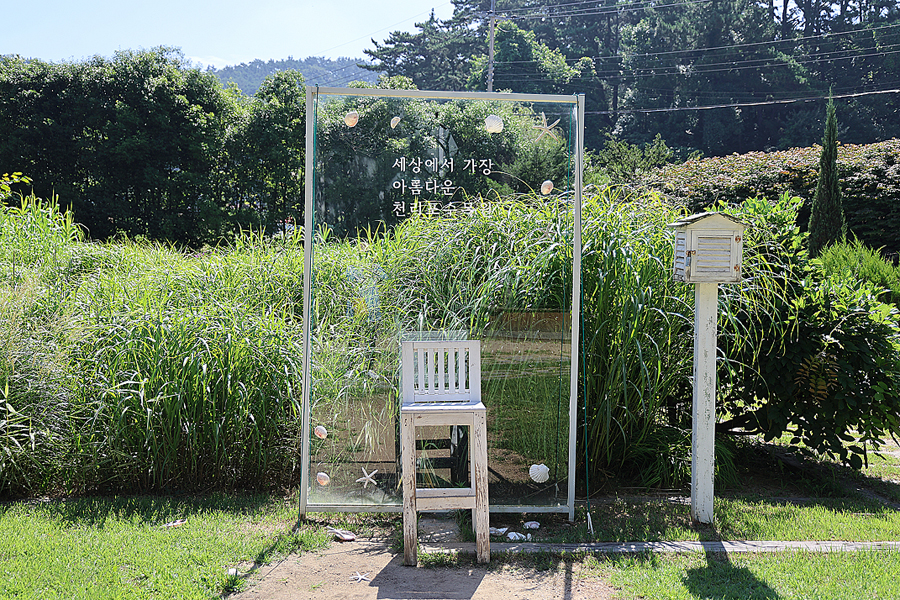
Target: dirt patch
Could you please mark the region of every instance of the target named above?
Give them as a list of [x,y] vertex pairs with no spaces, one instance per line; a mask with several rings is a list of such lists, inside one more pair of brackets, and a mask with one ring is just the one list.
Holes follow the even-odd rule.
[[[611,598],[614,590],[594,575],[584,573],[580,562],[558,561],[546,569],[527,568],[496,562],[487,566],[469,564],[455,567],[407,567],[402,564],[403,556],[391,551],[388,545],[380,542],[355,542],[344,544],[335,543],[326,550],[290,556],[276,564],[264,567],[250,578],[248,589],[228,598],[232,600],[331,599],[485,599],[574,600],[591,599],[602,600]],[[357,574],[365,578],[357,581]]]

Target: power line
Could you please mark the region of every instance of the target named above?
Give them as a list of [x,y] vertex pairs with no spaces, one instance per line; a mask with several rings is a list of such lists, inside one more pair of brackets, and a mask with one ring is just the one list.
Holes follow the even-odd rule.
[[826,96],[825,95],[790,99],[755,102],[722,104],[691,107],[677,107],[653,109],[632,109],[613,111],[591,111],[584,113],[602,115],[619,114],[637,114],[683,112],[718,109],[723,108],[735,108],[774,105],[784,105],[794,103],[822,100],[830,98],[835,99],[851,98],[874,95],[900,93],[900,87],[895,89],[883,90]]
[[[572,77],[565,81],[570,83],[576,81],[589,81],[612,78],[635,79],[654,77],[679,76],[687,77],[707,74],[750,70],[765,70],[780,67],[811,66],[831,62],[888,56],[900,53],[900,49],[860,54],[830,57],[827,52],[810,59],[796,59],[787,56],[785,60],[776,60],[758,64],[765,59],[751,59],[744,61],[732,61],[721,63],[716,63],[685,65],[670,65],[662,67],[649,67],[630,70],[618,69],[614,71],[598,71],[590,77]],[[535,77],[530,73],[495,73],[495,80],[508,83],[524,81],[535,82],[545,81],[550,82],[558,80],[534,72]],[[899,43],[891,46],[891,48],[900,47]],[[710,66],[723,68],[705,68]]]
[[[740,49],[778,44],[796,43],[813,40],[823,40],[841,36],[872,32],[887,29],[893,29],[900,28],[900,24],[895,24],[874,28],[860,29],[846,32],[819,34],[818,35],[750,43],[724,46],[702,47],[688,49],[664,51],[649,53],[638,53],[620,54],[605,56],[590,56],[591,60],[621,60],[627,58],[645,58],[660,57],[665,55],[725,50]],[[520,61],[498,61],[497,64],[524,64],[540,62],[536,60],[524,60]],[[583,58],[566,59],[566,62],[577,62]]]
[[713,0],[692,0],[678,1],[665,4],[658,4],[656,0],[646,0],[646,1],[592,9],[565,11],[550,10],[530,14],[512,15],[501,13],[501,17],[515,21],[541,19],[560,19],[576,17],[615,15],[646,10],[651,8],[655,10],[659,9],[704,4],[709,4]]

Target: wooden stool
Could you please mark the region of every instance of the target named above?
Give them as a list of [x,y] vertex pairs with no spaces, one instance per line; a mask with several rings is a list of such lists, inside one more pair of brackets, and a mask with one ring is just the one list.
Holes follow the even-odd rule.
[[[476,555],[479,563],[489,563],[490,556],[487,460],[486,408],[481,401],[480,344],[478,340],[457,341],[402,341],[402,356],[401,455],[403,487],[404,563],[413,566],[417,565],[417,512],[456,509],[471,509],[476,537]],[[470,488],[416,488],[416,428],[427,426],[451,426],[456,425],[469,426]]]

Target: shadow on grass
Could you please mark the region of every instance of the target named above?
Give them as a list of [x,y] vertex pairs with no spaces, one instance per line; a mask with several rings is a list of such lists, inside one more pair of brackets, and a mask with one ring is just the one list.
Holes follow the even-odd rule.
[[734,566],[723,546],[721,550],[706,550],[706,567],[687,569],[683,582],[688,591],[696,598],[712,598],[724,600],[777,600],[780,596],[766,582],[758,577],[747,568]]

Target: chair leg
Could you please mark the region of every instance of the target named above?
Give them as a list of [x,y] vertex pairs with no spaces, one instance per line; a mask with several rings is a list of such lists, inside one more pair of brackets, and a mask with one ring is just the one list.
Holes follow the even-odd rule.
[[415,429],[412,415],[401,415],[401,450],[403,493],[403,519],[404,541],[404,564],[410,566],[417,566],[417,532],[415,446]]
[[487,563],[490,559],[488,486],[487,444],[486,433],[486,415],[484,411],[479,411],[474,416],[474,424],[469,434],[475,439],[471,449],[474,457],[473,485],[475,489],[475,508],[473,512],[473,521],[475,526],[476,540],[476,554],[478,563]]

